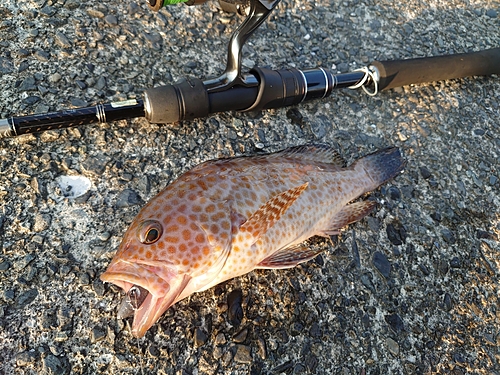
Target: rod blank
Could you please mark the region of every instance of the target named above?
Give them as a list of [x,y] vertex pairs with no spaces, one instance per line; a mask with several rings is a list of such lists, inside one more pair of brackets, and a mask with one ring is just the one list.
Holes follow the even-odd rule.
[[375,61],[371,64],[379,74],[379,79],[378,84],[379,90],[385,90],[406,85],[460,78],[470,76],[478,76],[496,74],[500,74],[500,48],[496,48],[477,52],[433,57],[391,61]]

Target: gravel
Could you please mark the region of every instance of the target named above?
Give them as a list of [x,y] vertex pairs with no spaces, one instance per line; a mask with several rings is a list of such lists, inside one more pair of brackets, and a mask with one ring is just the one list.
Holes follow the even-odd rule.
[[[141,119],[52,131],[0,141],[0,373],[13,374],[323,374],[500,374],[500,243],[500,80],[493,75],[392,89],[370,98],[361,91],[337,90],[329,98],[292,107],[255,113],[220,113],[205,119],[158,126]],[[349,162],[378,148],[394,145],[402,149],[408,162],[404,173],[369,196],[379,204],[369,217],[343,231],[338,238],[309,240],[310,246],[327,248],[321,256],[292,270],[257,270],[179,302],[139,341],[130,335],[130,321],[115,319],[121,296],[118,289],[99,280],[127,228],[142,205],[185,171],[207,159],[272,151],[309,142],[331,143]],[[177,5],[153,14],[142,1],[6,0],[0,6],[0,118],[139,97],[145,88],[167,84],[188,75],[201,78],[218,75],[224,70],[227,40],[242,18],[219,11],[216,1],[197,7]],[[249,41],[242,54],[246,65],[305,68],[319,66],[338,71],[350,71],[374,61],[438,55],[500,47],[500,2],[491,0],[406,2],[349,0],[341,2],[285,0]],[[91,182],[77,198],[60,189],[60,177],[74,176]]]

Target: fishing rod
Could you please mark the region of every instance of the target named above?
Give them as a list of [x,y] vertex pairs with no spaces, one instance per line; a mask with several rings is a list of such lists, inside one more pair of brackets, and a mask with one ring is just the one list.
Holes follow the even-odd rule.
[[[227,65],[222,75],[213,79],[187,78],[171,85],[147,89],[141,98],[55,112],[0,119],[0,137],[12,137],[49,130],[142,117],[153,123],[164,124],[207,117],[211,114],[228,111],[254,111],[291,106],[310,100],[328,97],[334,89],[362,89],[372,97],[380,91],[406,85],[466,77],[500,74],[500,48],[468,53],[405,60],[385,61],[375,61],[365,67],[351,72],[336,74],[325,68],[298,69],[292,68],[276,70],[255,67],[245,74],[241,73],[241,52],[245,42],[277,6],[280,0],[255,0],[241,1],[219,0],[223,9],[248,15],[242,24],[233,32],[228,45]],[[150,7],[155,10],[168,4],[182,2],[178,0],[148,0]],[[192,5],[202,3],[207,0],[187,0]]]

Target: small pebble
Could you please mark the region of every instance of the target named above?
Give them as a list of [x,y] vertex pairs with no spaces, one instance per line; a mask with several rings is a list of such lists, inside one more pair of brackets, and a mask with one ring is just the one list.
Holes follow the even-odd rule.
[[444,306],[445,311],[450,311],[453,307],[453,301],[452,301],[450,293],[445,293],[444,296],[443,300]]
[[306,365],[306,366],[311,373],[315,373],[317,366],[318,368],[319,363],[318,358],[314,355],[312,354],[308,354],[305,359],[304,361]]
[[31,77],[27,77],[23,80],[18,88],[19,91],[27,91],[36,90],[37,86],[36,87],[36,82],[34,77],[30,76]]
[[38,295],[38,289],[34,288],[29,290],[22,293],[17,299],[16,304],[16,308],[20,309],[25,307],[35,300]]
[[3,260],[3,261],[0,262],[0,271],[5,271],[9,269],[11,265],[8,261]]
[[292,336],[296,336],[301,335],[304,329],[304,327],[300,322],[296,321],[294,322],[292,322],[290,326],[290,335]]
[[104,339],[107,335],[106,331],[102,327],[96,326],[91,330],[90,335],[90,339],[91,343],[95,343]]
[[259,349],[257,354],[259,355],[262,360],[263,358],[263,360],[267,358],[267,352],[266,343],[264,339],[260,337],[258,337],[257,341]]
[[59,31],[55,33],[55,41],[60,47],[65,48],[69,48],[73,45],[72,44],[66,36],[66,35]]
[[374,253],[372,260],[373,264],[383,277],[387,279],[389,278],[391,270],[391,265],[386,255],[378,251]]
[[397,334],[401,333],[404,329],[404,325],[403,321],[399,315],[395,313],[393,314],[387,315],[385,316],[385,320],[389,325],[393,331]]
[[393,245],[402,245],[406,238],[406,233],[402,227],[401,225],[397,227],[393,224],[388,224],[386,230],[387,235],[389,239]]
[[43,360],[43,368],[42,370],[44,374],[66,374],[70,369],[70,367],[66,357],[64,356],[56,356],[52,354],[48,354]]
[[457,257],[453,257],[450,262],[450,266],[453,268],[460,268],[461,266],[461,262],[459,258]]
[[420,171],[421,175],[424,179],[428,179],[430,178],[432,174],[431,173],[427,168],[428,167],[423,166],[421,168],[420,166]]
[[104,232],[98,235],[99,240],[103,241],[103,242],[107,241],[111,237],[111,233],[107,231]]
[[216,346],[213,351],[213,355],[214,359],[218,360],[223,356],[224,352],[223,348],[219,346]]
[[87,14],[91,16],[92,17],[100,18],[104,18],[105,16],[105,15],[102,11],[92,8],[87,8],[86,10]]
[[244,342],[247,337],[248,333],[248,329],[246,328],[245,328],[241,330],[234,335],[233,336],[233,342],[237,343],[241,343]]
[[104,18],[105,22],[109,25],[116,25],[118,24],[118,20],[116,16],[109,14],[111,15],[106,15]]
[[130,189],[126,189],[121,192],[117,198],[115,205],[116,208],[123,208],[141,204],[142,203],[142,199],[140,197],[134,190]]
[[398,356],[399,354],[399,345],[396,341],[391,338],[387,338],[386,340],[386,344],[389,351],[389,352],[395,356]]
[[252,347],[240,344],[236,346],[237,349],[234,357],[234,361],[240,363],[250,363],[253,361],[251,353],[251,348]]
[[33,229],[36,232],[40,232],[49,228],[52,220],[52,218],[50,214],[39,214],[35,216],[35,220],[34,224]]
[[44,16],[50,17],[54,15],[57,11],[57,8],[50,6],[45,6],[41,9],[40,10],[40,14]]
[[219,333],[218,333],[214,341],[215,345],[224,345],[227,341],[224,334],[221,332]]
[[50,55],[49,53],[44,51],[39,50],[34,53],[35,58],[42,62],[48,62],[50,59]]
[[446,228],[441,231],[441,235],[442,235],[444,240],[448,243],[452,244],[456,242],[456,239],[454,235],[449,229]]
[[494,9],[489,9],[486,11],[486,15],[491,18],[497,18],[498,14],[496,10]]
[[272,373],[276,374],[283,373],[292,368],[293,368],[293,362],[291,361],[287,361],[276,367],[271,370]]
[[26,366],[32,364],[36,361],[36,354],[34,350],[29,350],[31,351],[25,351],[17,354],[16,357],[16,362],[17,366]]
[[243,309],[241,305],[242,303],[242,291],[239,289],[235,289],[228,295],[227,299],[228,313],[228,317],[230,321],[233,326],[239,326],[243,318]]
[[199,327],[195,329],[194,336],[194,342],[196,347],[202,346],[206,342],[208,337],[206,333],[200,328]]
[[29,253],[22,258],[14,262],[14,269],[18,271],[19,271],[23,269],[28,266],[28,264],[34,260],[35,258],[35,256],[33,254]]
[[57,73],[55,73],[50,76],[49,77],[49,82],[54,83],[56,83],[60,81],[62,77],[61,74]]

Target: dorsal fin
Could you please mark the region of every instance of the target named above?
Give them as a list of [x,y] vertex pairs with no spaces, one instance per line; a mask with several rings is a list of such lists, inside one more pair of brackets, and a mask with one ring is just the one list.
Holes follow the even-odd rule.
[[267,232],[282,216],[298,198],[307,187],[309,183],[305,183],[297,187],[292,188],[274,196],[256,211],[240,228],[239,234],[247,232],[251,234],[254,241]]
[[328,145],[322,144],[311,144],[309,145],[304,145],[292,147],[286,149],[270,155],[272,157],[282,157],[304,161],[305,160],[335,165],[341,167],[345,167],[345,162],[344,160],[335,149]]

